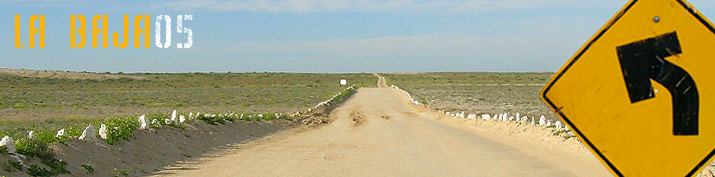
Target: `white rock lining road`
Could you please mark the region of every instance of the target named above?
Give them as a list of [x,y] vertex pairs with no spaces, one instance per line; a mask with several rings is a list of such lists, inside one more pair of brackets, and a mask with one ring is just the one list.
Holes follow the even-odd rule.
[[349,99],[333,111],[330,116],[332,123],[314,128],[305,127],[288,130],[265,139],[242,145],[236,149],[225,150],[218,155],[200,159],[195,163],[182,163],[183,165],[159,173],[168,176],[610,176],[609,172],[586,149],[564,150],[540,143],[535,143],[499,133],[493,133],[465,124],[461,120],[442,115],[437,112],[421,106],[415,106],[408,96],[395,89],[387,87],[381,77],[377,88],[361,88]]
[[[322,102],[304,112],[288,113],[276,113],[275,117],[279,118],[282,116],[299,117],[324,107],[330,106],[332,102],[337,101],[334,99],[344,92],[355,89],[355,86],[351,86],[337,93],[329,99]],[[183,124],[187,121],[197,118],[201,113],[199,112],[194,115],[191,111],[187,116],[178,114],[177,110],[173,110],[170,119],[165,119],[164,121],[166,125],[172,124],[179,125]],[[93,125],[88,125],[77,139],[95,143],[98,141],[97,134]],[[158,124],[159,119],[154,119],[150,122],[146,115],[140,115],[137,120],[139,123],[139,130],[149,130],[151,125],[156,125],[161,127],[161,124]],[[8,136],[4,136],[0,141],[0,147],[5,147],[9,154],[15,154],[15,143],[12,138]],[[243,118],[244,114],[228,113],[218,115],[214,114],[204,114],[205,117],[230,117]],[[105,124],[101,124],[99,130],[98,128],[100,138],[107,139],[108,135],[108,130]],[[65,129],[59,129],[55,137],[60,137],[65,136]],[[35,138],[34,131],[30,130],[28,133],[28,138]],[[256,116],[262,117],[262,113]]]
[[[474,113],[470,113],[466,114],[463,111],[459,113],[453,112],[448,112],[442,109],[439,113],[449,116],[470,120],[478,119],[489,120],[500,120],[505,122],[508,121],[515,121],[521,123],[528,123],[531,119],[530,124],[532,125],[545,126],[549,128],[562,129],[569,131],[568,127],[564,125],[561,121],[557,120],[552,123],[552,122],[546,119],[544,115],[541,115],[537,123],[535,117],[528,118],[528,116],[521,115],[517,111],[516,116],[509,116],[509,113],[501,113],[492,115],[486,114],[478,115]],[[414,104],[420,106],[425,106],[417,101],[407,92],[394,85],[390,87],[394,88],[408,96],[409,100]]]

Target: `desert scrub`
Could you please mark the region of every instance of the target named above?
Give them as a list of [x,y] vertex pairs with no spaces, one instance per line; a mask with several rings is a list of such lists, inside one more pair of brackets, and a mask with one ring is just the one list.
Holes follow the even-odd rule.
[[16,147],[16,152],[24,155],[38,158],[43,159],[54,159],[54,153],[52,149],[48,147],[46,142],[43,142],[36,138],[22,138],[17,140],[15,145]]
[[385,83],[388,87],[389,86],[393,85],[391,81],[392,80],[385,77],[383,77],[385,81]]
[[90,172],[90,174],[95,172],[94,168],[90,165],[86,163],[83,163],[82,165],[81,163],[81,167],[85,169],[89,174]]
[[17,152],[24,155],[32,157],[39,158],[43,164],[50,168],[50,171],[44,168],[36,165],[33,165],[28,168],[27,173],[32,176],[55,176],[61,174],[66,174],[70,172],[64,167],[68,164],[66,162],[55,158],[54,151],[48,147],[46,143],[36,138],[21,138],[16,143]]
[[292,120],[291,116],[285,115],[280,115],[277,113],[263,112],[265,113],[237,113],[215,114],[206,114],[196,115],[196,119],[200,120],[206,123],[214,125],[227,123],[227,121],[234,122],[238,120],[249,121],[259,121],[272,120],[278,118],[288,120]]
[[[105,124],[108,129],[108,136],[105,141],[109,144],[114,145],[123,140],[127,140],[133,136],[133,132],[137,129],[139,125],[137,115],[126,115],[122,116],[115,116],[107,119],[97,118],[92,119],[84,118],[53,119],[39,120],[10,121],[6,120],[0,121],[0,136],[9,136],[16,140],[27,139],[28,131],[33,131],[35,136],[31,141],[36,141],[47,144],[50,143],[65,143],[71,138],[79,137],[88,125],[94,125],[96,133],[101,124]],[[57,131],[65,128],[65,136],[56,136]],[[153,117],[164,117],[168,118],[168,115],[152,114]]]
[[[40,146],[45,146],[50,143],[65,143],[72,138],[78,138],[89,124],[95,126],[95,132],[97,132],[101,124],[107,125],[107,137],[106,142],[111,145],[115,145],[122,141],[128,140],[134,136],[135,131],[139,128],[138,115],[124,115],[103,119],[98,118],[92,119],[68,119],[64,120],[60,119],[35,120],[27,121],[0,121],[0,137],[7,135],[18,141],[17,143],[23,143],[19,149],[32,146],[32,149],[26,149],[17,152],[26,155],[36,156],[35,150],[41,150]],[[243,117],[238,114],[208,114],[196,115],[195,118],[210,124],[222,124],[228,121],[233,122],[237,120],[254,121],[271,120],[276,118],[276,113],[265,112],[263,113],[244,113]],[[166,123],[165,120],[170,118],[170,114],[160,114],[146,114],[151,129],[160,129],[163,127],[186,128],[186,122],[178,124],[174,122]],[[56,136],[58,130],[65,129],[65,136]],[[29,131],[33,131],[35,136],[31,139],[27,138]],[[282,114],[282,118],[290,120],[288,116]]]
[[212,114],[211,115],[205,114],[207,115],[197,115],[196,119],[200,120],[206,123],[214,125],[220,124],[224,124],[226,120],[224,117],[224,116]]
[[64,161],[60,159],[51,159],[47,160],[43,159],[42,161],[41,159],[41,163],[49,167],[50,168],[49,173],[50,171],[51,176],[56,176],[60,174],[70,174],[70,173],[66,168],[67,162]]
[[[253,112],[293,112],[307,109],[346,87],[338,84],[339,79],[346,78],[349,84],[374,86],[376,78],[370,74],[363,73],[343,74],[281,73],[138,73],[125,76],[140,77],[145,79],[107,79],[103,80],[81,79],[60,79],[21,77],[0,74],[0,101],[0,115],[5,116],[0,118],[13,120],[42,119],[61,117],[107,117],[121,114],[144,113],[160,113],[172,110],[170,109],[213,112],[228,112],[236,110],[243,110]],[[11,109],[20,111],[24,114],[3,114]]]
[[555,128],[553,130],[552,129],[553,135],[558,136],[562,135],[563,134],[570,132],[567,130],[555,129]]
[[46,143],[59,142],[65,139],[55,139],[56,132],[61,129],[65,129],[65,134],[68,136],[79,136],[87,125],[97,125],[105,119],[93,118],[53,118],[55,119],[35,120],[0,120],[0,136],[9,136],[15,139],[23,138],[27,137],[29,131],[34,131],[37,138]]
[[354,93],[355,93],[357,88],[355,86],[351,86],[340,92],[327,103],[330,104],[331,104],[343,101],[345,99]]
[[22,164],[20,162],[12,160],[8,160],[7,163],[4,163],[2,164],[3,168],[4,171],[12,173],[16,171],[22,171]]
[[107,139],[104,140],[111,145],[116,145],[122,140],[128,140],[133,137],[133,133],[139,127],[139,123],[137,119],[132,116],[130,117],[118,117],[110,118],[105,121],[105,125],[107,126]]
[[164,120],[166,120],[171,118],[170,114],[147,114],[146,117],[149,121],[149,127],[157,130],[167,126],[170,127],[179,128],[181,129],[186,128],[186,124],[177,124],[174,122],[168,123]]
[[555,126],[551,126],[546,128],[553,128],[553,130],[552,131],[554,136],[558,136],[564,139],[565,140],[567,140],[576,136],[569,130],[560,129],[556,129]]
[[29,167],[28,166],[27,173],[28,175],[36,177],[46,177],[53,176],[50,171],[46,169],[35,164],[34,164]]
[[565,135],[567,136],[563,136],[564,140],[566,140],[576,137],[575,135]]
[[42,164],[46,165],[51,168],[49,170],[43,167],[41,167],[35,164],[31,165],[27,170],[27,174],[31,176],[40,176],[42,177],[57,176],[61,174],[70,174],[69,170],[64,169],[67,163],[63,161],[59,160],[45,161],[43,159]]
[[449,111],[458,110],[468,112],[494,114],[507,112],[513,114],[518,113],[536,116],[543,115],[549,120],[553,121],[558,119],[554,113],[543,103],[539,97],[539,92],[543,86],[553,74],[548,72],[524,73],[469,72],[437,72],[433,73],[415,73],[405,74],[395,73],[382,75],[391,83],[409,92],[419,102],[436,109]]
[[129,176],[129,170],[121,169],[117,170],[119,169],[114,169],[112,172],[112,173],[114,177],[125,176]]

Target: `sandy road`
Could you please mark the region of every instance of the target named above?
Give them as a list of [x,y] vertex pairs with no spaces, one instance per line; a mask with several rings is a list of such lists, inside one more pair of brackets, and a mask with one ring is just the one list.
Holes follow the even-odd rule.
[[377,87],[380,88],[384,87],[388,87],[385,78],[375,73],[372,74],[378,78]]
[[433,112],[410,104],[406,96],[391,88],[387,88],[384,79],[380,77],[379,88],[362,88],[346,102],[334,110],[330,116],[333,122],[317,128],[300,128],[291,130],[223,152],[219,155],[203,159],[198,163],[185,165],[162,173],[171,176],[611,176],[592,155],[582,152],[563,152],[533,143],[518,140],[507,136],[485,132],[464,126],[454,121],[436,118]]

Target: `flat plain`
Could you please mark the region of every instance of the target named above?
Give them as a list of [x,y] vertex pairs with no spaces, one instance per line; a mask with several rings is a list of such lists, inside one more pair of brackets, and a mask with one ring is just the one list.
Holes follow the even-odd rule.
[[[269,73],[103,73],[0,69],[0,137],[4,137],[2,142],[14,144],[14,148],[7,146],[0,147],[0,176],[54,176],[64,174],[75,176],[142,176],[178,160],[200,155],[212,148],[262,137],[280,130],[300,125],[299,117],[279,113],[305,112],[323,101],[340,102],[353,89],[349,86],[373,86],[376,78],[371,74],[360,73],[346,74]],[[13,151],[28,158],[21,160],[15,158]],[[349,85],[339,85],[340,79],[347,79]],[[145,129],[140,129],[141,120],[147,120]],[[162,159],[147,163],[145,158]],[[97,133],[102,139],[98,142],[93,140]],[[173,110],[177,110],[178,117],[170,116]],[[137,160],[127,160],[128,157],[137,157]],[[137,118],[146,114],[146,119]]]
[[[30,130],[49,138],[46,142],[54,142],[54,131],[65,128],[71,136],[78,136],[87,125],[98,125],[112,118],[119,118],[114,120],[136,120],[136,116],[145,114],[151,118],[163,119],[173,110],[178,110],[180,114],[197,113],[239,113],[271,115],[275,113],[286,113],[306,110],[327,99],[351,85],[362,86],[373,86],[376,78],[371,74],[364,73],[344,74],[280,73],[115,73],[66,72],[62,71],[39,71],[8,69],[0,69],[0,132],[0,136],[9,135],[14,138],[25,137]],[[343,86],[339,85],[339,79],[347,79],[349,85]]]
[[0,75],[0,120],[24,120],[62,118],[82,118],[105,117],[127,114],[167,113],[174,109],[186,112],[292,112],[305,110],[330,97],[348,86],[340,86],[338,82],[341,78],[347,79],[350,85],[365,86],[374,84],[375,77],[366,73],[344,74],[275,73],[156,73],[110,74],[88,73],[58,72],[15,70],[4,70]]
[[552,112],[539,98],[539,92],[547,81],[554,74],[549,72],[527,73],[502,73],[480,72],[446,72],[444,73],[403,73],[381,74],[387,79],[388,85],[396,85],[409,92],[414,96],[422,103],[436,109],[451,111],[462,111],[481,114],[482,113],[492,114],[501,113],[508,113],[512,115],[518,112],[524,115],[537,117],[544,114],[548,119],[556,120],[556,116]]

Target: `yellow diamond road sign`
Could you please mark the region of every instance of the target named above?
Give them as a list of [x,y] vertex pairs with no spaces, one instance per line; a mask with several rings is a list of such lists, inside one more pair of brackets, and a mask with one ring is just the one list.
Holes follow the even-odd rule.
[[617,176],[693,176],[710,163],[715,152],[715,27],[684,0],[633,0],[627,4],[604,26],[558,71],[541,92],[541,97],[578,136],[595,155]]

